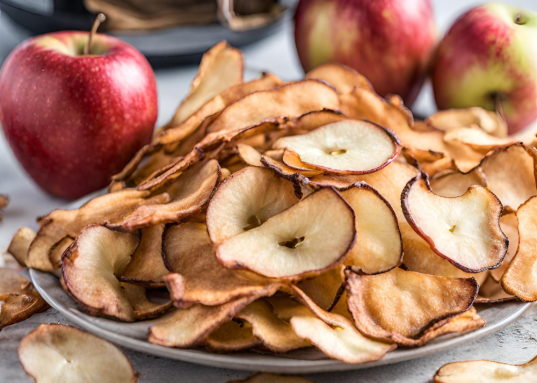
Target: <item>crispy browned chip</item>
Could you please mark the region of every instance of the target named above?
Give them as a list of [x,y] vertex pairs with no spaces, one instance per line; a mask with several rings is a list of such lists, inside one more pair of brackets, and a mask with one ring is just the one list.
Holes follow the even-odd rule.
[[472,306],[469,310],[463,313],[447,318],[443,321],[438,322],[427,331],[421,339],[421,343],[424,344],[430,340],[446,334],[456,333],[460,336],[483,327],[487,324],[484,319],[478,315],[476,309]]
[[253,375],[248,378],[243,380],[238,380],[230,381],[227,383],[316,383],[316,381],[305,377],[292,375],[283,375],[268,373],[258,373]]
[[31,229],[27,227],[20,227],[17,231],[13,237],[7,249],[7,252],[12,255],[21,266],[26,266],[26,259],[28,250],[31,243],[37,234]]
[[308,186],[309,182],[308,176],[310,177],[321,174],[321,172],[317,170],[299,170],[291,167],[278,160],[274,159],[267,155],[262,155],[261,159],[261,163],[266,167],[272,170],[280,177],[289,181],[294,185],[295,194],[300,200],[303,196],[302,186]]
[[113,383],[121,382],[128,383],[138,383],[138,377],[124,353],[110,342],[71,326],[58,324],[41,324],[38,328],[26,335],[21,341],[18,352],[20,361],[26,373],[38,382],[90,382]]
[[498,137],[505,137],[507,134],[507,125],[504,119],[498,113],[489,111],[479,107],[470,107],[472,108],[455,109],[451,109],[440,111],[430,116],[425,122],[430,126],[437,130],[448,131],[458,128],[477,126],[489,134]]
[[480,152],[486,153],[491,150],[501,147],[507,146],[518,142],[517,138],[501,137],[497,137],[489,134],[479,127],[475,126],[469,127],[462,127],[451,130],[444,134],[444,141],[453,144],[461,143],[469,146],[473,149]]
[[502,287],[507,293],[515,295],[520,299],[524,301],[533,301],[537,300],[537,278],[534,277],[537,273],[537,254],[536,250],[537,242],[537,222],[535,218],[537,213],[537,197],[533,197],[519,207],[516,214],[518,221],[519,245],[516,254],[502,277],[501,282]]
[[456,197],[461,196],[466,192],[469,187],[476,185],[483,186],[487,186],[486,180],[483,172],[479,166],[467,173],[457,172],[448,173],[434,178],[430,180],[430,186],[433,192],[438,195],[444,197]]
[[117,278],[122,281],[140,285],[149,288],[164,287],[164,282],[162,278],[169,273],[164,264],[162,252],[162,238],[165,226],[164,224],[159,224],[154,226],[148,227],[141,230],[141,236],[140,243],[133,255],[131,260],[122,275]]
[[374,91],[369,81],[362,75],[350,67],[336,63],[326,63],[318,66],[307,73],[305,77],[308,79],[317,79],[326,81],[334,86],[339,94],[347,94],[352,92],[356,88],[364,88],[374,93]]
[[330,86],[320,81],[312,80],[305,80],[285,85],[272,89],[253,93],[246,96],[225,108],[220,115],[208,128],[208,132],[214,132],[233,129],[241,129],[255,125],[267,119],[282,116],[290,118],[295,118],[310,112],[326,109],[339,110],[340,103],[336,91]]
[[296,167],[297,161],[306,165],[306,169],[315,169],[334,174],[358,174],[371,173],[379,170],[386,166],[396,158],[401,148],[397,139],[391,132],[377,125],[365,121],[349,120],[342,120],[318,128],[301,135],[284,137],[280,139],[273,145],[273,149],[285,149],[296,154],[294,165],[287,162],[285,153],[283,160],[288,166]]
[[247,321],[252,325],[252,329],[254,336],[261,340],[263,347],[273,353],[285,353],[299,348],[310,347],[310,343],[298,337],[294,332],[290,325],[282,320],[273,315],[273,307],[262,298],[251,303],[239,312],[235,317]]
[[168,227],[164,233],[163,242],[163,255],[168,268],[173,272],[164,278],[176,307],[185,308],[197,303],[209,306],[220,305],[242,297],[256,297],[269,296],[284,287],[284,283],[266,278],[247,271],[230,270],[221,265],[217,260],[213,246],[207,233],[207,228],[204,224],[190,222],[185,224]]
[[102,226],[90,225],[81,231],[76,240],[62,256],[62,285],[87,313],[96,316],[109,316],[125,321],[135,321],[135,316],[133,308],[115,275],[122,275],[139,243],[139,235],[112,231]]
[[408,183],[401,196],[402,208],[408,222],[417,233],[425,239],[436,253],[464,271],[474,273],[498,267],[507,253],[508,242],[507,238],[500,229],[499,220],[503,208],[498,198],[485,187],[477,186],[470,187],[465,194],[459,197],[442,197],[435,194],[430,188],[426,175],[418,175]]
[[307,113],[301,116],[296,119],[290,119],[290,121],[286,124],[292,128],[291,132],[299,134],[314,130],[320,127],[331,123],[340,121],[348,118],[342,112],[328,109],[325,109],[320,111],[315,111]]
[[137,229],[163,223],[169,223],[183,221],[189,217],[200,212],[202,208],[208,201],[213,192],[220,181],[220,166],[216,160],[211,160],[205,163],[200,163],[193,166],[184,173],[165,189],[165,193],[170,196],[171,200],[168,203],[156,205],[145,205],[141,206],[128,215],[124,216],[117,220],[107,220],[105,224],[109,229],[131,232]]
[[505,214],[505,211],[504,214],[500,219],[500,226],[502,231],[507,237],[509,241],[509,245],[508,249],[507,254],[501,264],[497,269],[490,270],[490,274],[494,280],[499,281],[506,270],[511,261],[514,257],[518,249],[519,242],[518,225],[518,220],[516,214],[514,213]]
[[94,198],[78,209],[72,210],[55,209],[41,220],[41,227],[29,248],[26,262],[28,267],[34,268],[45,271],[53,271],[54,269],[49,255],[52,247],[67,236],[75,238],[84,227],[93,224],[100,224],[107,220],[114,220],[129,214],[140,206],[145,205],[165,203],[169,201],[169,195],[163,194],[151,197],[149,192],[142,192],[130,189],[120,191],[107,194]]
[[489,276],[484,282],[480,284],[479,294],[474,303],[479,304],[477,303],[491,304],[498,303],[515,300],[519,300],[516,296],[509,294],[505,292],[500,283],[491,276]]
[[17,323],[25,320],[34,314],[48,308],[48,306],[35,289],[29,279],[20,275],[16,270],[5,268],[0,268],[0,329],[9,325]]
[[204,345],[209,351],[225,353],[251,349],[256,348],[262,345],[262,342],[254,336],[252,326],[249,322],[237,319],[234,319],[223,324],[211,333],[209,335],[204,341]]
[[52,246],[49,252],[49,258],[51,262],[56,274],[56,271],[61,269],[62,262],[62,258],[63,254],[74,241],[76,239],[70,236],[66,236]]
[[375,275],[360,275],[348,271],[346,282],[348,306],[357,327],[361,332],[371,337],[378,339],[390,340],[402,345],[411,346],[421,346],[432,338],[426,334],[431,330],[435,330],[440,327],[434,325],[450,317],[468,311],[476,297],[479,286],[474,278],[453,278],[434,276],[396,268],[386,273]]
[[532,382],[537,380],[537,356],[530,361],[520,365],[515,365],[485,360],[455,362],[449,363],[441,367],[435,374],[434,379],[434,383],[452,383],[475,382],[500,383],[517,382]]
[[169,297],[157,297],[153,300],[149,299],[146,289],[144,287],[123,282],[119,284],[123,292],[123,293],[132,307],[134,314],[135,320],[144,320],[158,317],[160,316],[171,308],[173,304]]
[[243,297],[218,306],[206,306],[198,304],[192,306],[186,309],[176,309],[165,315],[149,328],[148,338],[149,342],[168,347],[187,348],[202,344],[205,338],[224,323],[229,321],[241,310],[255,299],[251,297]]
[[[344,282],[344,276],[343,271],[345,267],[344,265],[339,265],[328,270],[315,277],[303,280],[296,285],[317,305],[324,310],[334,311],[333,305],[338,296],[338,294]],[[336,308],[340,308],[339,301]],[[346,312],[346,304],[344,309]]]
[[262,167],[261,158],[262,154],[254,148],[248,145],[244,144],[238,144],[237,147],[238,155],[242,161],[244,161],[247,165],[254,166]]
[[345,265],[368,274],[375,274],[387,271],[397,266],[401,263],[403,255],[402,241],[395,213],[387,201],[373,188],[363,182],[355,184],[349,188],[341,191],[341,195],[353,209],[355,216],[357,239],[353,248],[344,262]]
[[485,157],[480,166],[484,172],[488,188],[499,198],[503,205],[515,210],[523,203],[533,196],[537,194],[535,175],[535,149],[531,147],[526,147],[521,144],[516,144],[505,148],[499,148]]
[[[270,218],[259,226],[229,238],[217,246],[216,251],[219,261],[226,267],[247,269],[269,277],[298,279],[317,274],[343,262],[345,257],[352,248],[356,233],[353,210],[334,189],[325,188],[315,192],[286,210]],[[330,205],[330,209],[324,208]]]

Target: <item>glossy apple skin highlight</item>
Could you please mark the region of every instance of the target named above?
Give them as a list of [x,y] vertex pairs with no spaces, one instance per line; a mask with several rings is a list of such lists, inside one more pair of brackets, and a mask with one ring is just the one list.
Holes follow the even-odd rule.
[[427,66],[431,57],[435,42],[436,31],[432,6],[430,0],[301,0],[297,8],[295,18],[295,40],[300,61],[305,71],[325,62],[338,62],[351,67],[367,77],[381,97],[391,93],[400,95],[409,106],[415,101],[423,82]]
[[[477,106],[490,110],[495,110],[495,97],[501,97],[504,115],[507,121],[509,133],[514,133],[523,129],[537,119],[537,14],[504,4],[492,3],[474,8],[459,17],[439,45],[434,62],[432,77],[435,99],[439,109],[458,108]],[[517,24],[515,20],[519,14],[522,25]]]
[[120,171],[139,148],[150,141],[158,113],[156,85],[154,74],[145,57],[134,48],[118,39],[103,35],[95,35],[92,53],[103,53],[86,56],[80,55],[88,37],[88,32],[62,32],[37,37],[26,41],[17,47],[6,60],[0,73],[0,120],[6,137],[15,155],[24,168],[37,184],[50,194],[65,198],[77,198],[108,185],[110,176]]

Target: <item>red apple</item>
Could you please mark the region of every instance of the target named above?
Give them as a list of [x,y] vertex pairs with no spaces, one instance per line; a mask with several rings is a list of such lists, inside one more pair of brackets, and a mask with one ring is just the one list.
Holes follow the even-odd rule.
[[507,121],[509,133],[514,133],[521,130],[537,119],[537,14],[509,5],[498,3],[490,3],[470,10],[458,18],[439,45],[434,62],[432,79],[436,102],[439,109],[479,106],[489,110],[500,109]]
[[302,0],[298,4],[295,17],[295,39],[299,57],[305,72],[324,62],[332,61],[342,63],[355,69],[368,78],[378,93],[383,96],[392,93],[402,96],[407,105],[411,105],[418,95],[435,42],[435,26],[431,0]]
[[110,176],[120,171],[139,148],[150,141],[157,116],[157,94],[154,74],[145,57],[132,46],[116,38],[105,35],[94,35],[89,54],[84,54],[84,47],[88,44],[89,33],[69,31],[43,35],[28,40],[19,45],[7,58],[0,73],[0,120],[6,137],[14,153],[24,168],[40,187],[51,194],[65,198],[77,198],[103,187],[109,183]]

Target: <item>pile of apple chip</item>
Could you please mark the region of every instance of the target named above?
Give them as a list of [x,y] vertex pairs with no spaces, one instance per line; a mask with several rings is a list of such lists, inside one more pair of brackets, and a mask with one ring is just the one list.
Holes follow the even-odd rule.
[[13,239],[14,256],[24,265],[60,275],[62,285],[86,313],[127,322],[159,318],[149,329],[148,342],[169,347],[189,348],[201,346],[215,352],[250,350],[266,353],[285,353],[299,348],[316,347],[329,357],[353,364],[376,360],[398,346],[421,346],[440,335],[473,331],[485,325],[473,305],[537,300],[537,197],[534,134],[509,138],[502,117],[478,108],[442,111],[423,121],[416,121],[397,95],[382,100],[364,77],[349,68],[334,64],[321,65],[306,75],[304,80],[287,83],[268,73],[250,82],[242,82],[243,60],[241,52],[221,42],[205,54],[189,94],[169,124],[156,131],[152,142],[140,150],[123,171],[114,177],[108,193],[94,198],[76,210],[55,210],[41,219],[35,238],[25,230]]

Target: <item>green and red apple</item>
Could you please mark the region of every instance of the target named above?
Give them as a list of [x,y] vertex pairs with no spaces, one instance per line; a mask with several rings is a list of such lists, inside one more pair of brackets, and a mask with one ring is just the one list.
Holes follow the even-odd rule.
[[65,198],[77,198],[107,185],[110,181],[110,176],[120,171],[139,148],[150,141],[157,116],[157,97],[155,77],[151,67],[143,55],[130,45],[116,38],[100,34],[94,35],[89,53],[85,54],[84,49],[88,43],[89,33],[69,31],[39,36],[25,41],[14,50],[6,60],[0,73],[0,120],[6,137],[15,155],[24,168],[40,187],[51,194]]
[[537,14],[514,6],[498,3],[489,3],[470,10],[457,19],[439,45],[434,62],[432,77],[435,99],[439,109],[460,108],[479,106],[489,110],[497,110],[505,116],[510,134],[520,131],[537,119]]
[[295,39],[299,57],[305,72],[324,62],[336,62],[350,66],[368,78],[378,93],[383,96],[392,93],[402,96],[407,105],[412,105],[419,92],[434,48],[436,33],[433,11],[430,0],[301,0],[298,5],[295,18]]

